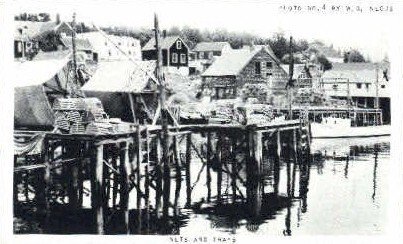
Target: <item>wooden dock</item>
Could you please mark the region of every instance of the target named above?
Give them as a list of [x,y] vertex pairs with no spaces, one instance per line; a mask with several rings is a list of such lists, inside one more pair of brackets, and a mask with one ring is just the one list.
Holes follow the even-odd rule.
[[[82,208],[85,191],[84,182],[90,182],[91,207],[94,211],[94,233],[105,234],[108,225],[114,214],[118,213],[123,216],[120,220],[124,229],[124,233],[147,233],[150,223],[150,212],[155,213],[157,219],[165,220],[171,215],[177,215],[180,208],[188,208],[192,206],[192,191],[200,179],[201,172],[205,171],[206,202],[210,202],[214,198],[216,203],[245,201],[250,209],[251,216],[259,215],[262,203],[262,192],[264,192],[262,162],[264,153],[272,153],[278,160],[285,149],[287,154],[292,152],[295,157],[309,154],[309,128],[299,120],[293,120],[263,125],[183,125],[168,128],[167,160],[163,160],[161,133],[161,126],[137,126],[133,133],[105,135],[68,134],[44,133],[42,149],[40,154],[15,156],[14,169],[15,178],[14,198],[16,206],[20,201],[33,201],[48,217],[52,205],[62,203],[72,210]],[[197,178],[191,179],[193,157],[203,164]],[[131,219],[129,213],[129,202],[135,202],[138,213],[135,219]],[[21,140],[31,137],[33,133],[20,131],[15,131],[15,137]],[[222,192],[223,174],[230,179],[230,191]],[[180,206],[181,194],[183,180],[187,200],[185,206]],[[25,186],[22,194],[18,194],[16,186],[19,182]],[[63,191],[55,191],[55,184],[63,185]],[[216,187],[211,186],[213,173],[216,179]],[[28,187],[34,181],[34,191]],[[129,226],[136,226],[136,230],[131,230]],[[241,170],[247,174],[240,174]],[[218,192],[211,192],[214,188]]]

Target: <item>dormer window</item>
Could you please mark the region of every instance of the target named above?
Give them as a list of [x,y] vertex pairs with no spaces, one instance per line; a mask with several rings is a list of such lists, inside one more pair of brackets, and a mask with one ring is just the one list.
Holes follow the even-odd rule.
[[182,47],[182,43],[179,39],[176,43],[176,47],[177,49],[181,49]]

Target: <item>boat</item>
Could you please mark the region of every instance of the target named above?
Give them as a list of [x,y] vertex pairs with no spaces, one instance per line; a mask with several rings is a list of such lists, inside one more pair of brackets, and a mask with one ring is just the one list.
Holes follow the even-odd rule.
[[366,137],[386,136],[390,136],[391,132],[391,124],[383,124],[382,119],[382,110],[380,109],[359,108],[355,107],[351,108],[313,107],[309,107],[306,111],[308,113],[308,117],[310,121],[310,130],[312,138],[343,138]]

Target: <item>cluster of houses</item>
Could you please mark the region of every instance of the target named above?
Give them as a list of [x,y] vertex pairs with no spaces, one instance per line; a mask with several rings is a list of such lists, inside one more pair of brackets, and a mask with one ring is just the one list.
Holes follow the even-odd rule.
[[[385,62],[381,64],[365,63],[343,63],[340,55],[325,50],[333,64],[333,69],[326,71],[322,71],[319,64],[307,58],[304,64],[293,65],[291,70],[289,66],[282,63],[268,45],[252,45],[239,49],[233,49],[228,42],[200,42],[191,50],[180,36],[167,36],[164,30],[161,40],[162,62],[164,72],[184,77],[196,77],[201,79],[201,90],[204,95],[214,99],[229,99],[242,96],[272,103],[276,103],[276,97],[284,96],[292,72],[293,85],[300,88],[319,87],[323,88],[328,96],[343,99],[349,95],[358,106],[373,107],[375,96],[380,97],[381,106],[390,107],[389,87],[389,63]],[[76,55],[78,64],[95,64],[100,67],[110,66],[122,71],[120,75],[115,73],[115,78],[111,77],[106,85],[113,83],[121,83],[127,80],[133,79],[130,68],[122,69],[122,67],[129,67],[128,62],[134,62],[152,74],[154,66],[147,64],[157,59],[157,53],[155,47],[155,39],[151,38],[142,48],[139,40],[128,36],[109,35],[99,31],[76,34],[75,41]],[[59,55],[70,53],[73,47],[72,39],[73,29],[67,22],[43,22],[15,21],[14,54],[16,61],[34,62],[38,60],[51,59]],[[315,48],[320,51],[320,44]],[[122,62],[121,66],[115,62]],[[332,82],[323,82],[326,79]],[[103,68],[98,72],[107,69]]]

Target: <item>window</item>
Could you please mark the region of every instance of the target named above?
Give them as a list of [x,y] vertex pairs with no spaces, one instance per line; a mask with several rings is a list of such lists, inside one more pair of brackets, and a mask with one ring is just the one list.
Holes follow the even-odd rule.
[[266,68],[271,69],[273,66],[272,62],[266,62]]
[[369,85],[371,84],[367,83],[366,85],[366,89],[369,89]]
[[261,63],[259,62],[255,62],[255,73],[256,75],[260,75],[261,73]]
[[172,63],[178,63],[178,54],[176,53],[172,53]]
[[132,43],[132,47],[134,47],[134,43]]
[[111,50],[109,50],[109,56],[113,55],[112,54]]
[[131,55],[131,51],[129,51],[128,54]]
[[119,47],[121,44],[121,42],[118,42]]
[[182,44],[181,41],[178,40],[176,43],[176,47],[177,49],[181,49],[182,48]]
[[381,85],[381,88],[385,88],[385,85]]
[[182,64],[186,64],[186,54],[180,54],[180,63]]
[[266,76],[269,77],[273,75],[272,73],[266,73]]
[[107,46],[107,42],[103,43],[106,45],[104,46]]
[[357,83],[356,85],[358,89],[361,89],[362,85],[362,83]]

